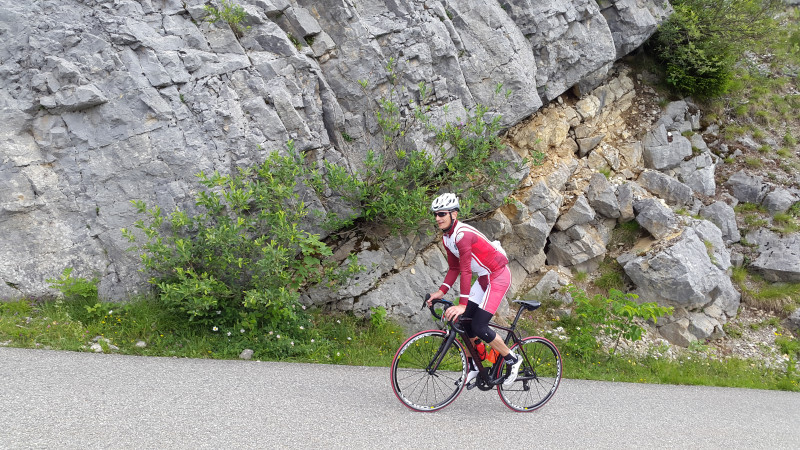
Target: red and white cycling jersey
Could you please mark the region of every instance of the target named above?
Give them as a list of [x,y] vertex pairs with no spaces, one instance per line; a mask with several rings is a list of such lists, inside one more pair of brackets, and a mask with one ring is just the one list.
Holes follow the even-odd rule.
[[506,269],[508,258],[492,244],[485,235],[473,227],[456,220],[449,232],[445,233],[442,238],[447,254],[449,269],[440,288],[446,294],[460,273],[460,298],[469,299],[471,290],[472,272],[476,273],[480,278],[484,276],[484,284]]

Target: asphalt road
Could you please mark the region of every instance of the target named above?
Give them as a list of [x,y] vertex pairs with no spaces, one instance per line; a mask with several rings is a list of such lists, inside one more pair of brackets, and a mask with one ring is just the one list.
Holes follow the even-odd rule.
[[435,414],[409,411],[392,395],[387,368],[141,357],[0,348],[0,449],[49,448],[60,449],[283,448],[504,448],[509,445],[519,448],[726,448],[758,448],[781,449],[800,448],[800,393],[739,389],[564,380],[554,398],[538,412],[516,414],[503,405],[495,391],[465,391],[453,404]]

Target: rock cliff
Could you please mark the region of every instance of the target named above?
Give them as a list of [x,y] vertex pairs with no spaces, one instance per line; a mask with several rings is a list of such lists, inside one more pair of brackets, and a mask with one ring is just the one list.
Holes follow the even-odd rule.
[[[439,121],[453,118],[479,103],[502,115],[504,127],[512,127],[570,88],[584,94],[602,83],[614,61],[642,43],[670,11],[667,3],[652,1],[458,1],[242,0],[245,17],[236,31],[223,22],[207,23],[202,0],[39,0],[28,2],[0,0],[0,223],[0,298],[49,295],[46,280],[73,266],[77,276],[100,276],[100,292],[106,298],[124,298],[142,287],[137,263],[119,232],[136,220],[129,200],[142,199],[169,211],[176,207],[191,210],[198,187],[194,175],[201,171],[226,173],[262,160],[267,151],[282,149],[288,140],[315,158],[357,167],[378,130],[372,111],[374,102],[390,88],[388,64],[398,65],[405,99],[415,99],[420,81],[431,86],[430,107]],[[554,223],[561,200],[558,191],[542,185],[533,187],[518,229],[528,227],[538,237],[526,247],[524,265],[539,262],[548,231],[542,224]],[[507,100],[495,98],[498,84],[514,93]],[[396,259],[385,267],[405,266],[411,261]]]

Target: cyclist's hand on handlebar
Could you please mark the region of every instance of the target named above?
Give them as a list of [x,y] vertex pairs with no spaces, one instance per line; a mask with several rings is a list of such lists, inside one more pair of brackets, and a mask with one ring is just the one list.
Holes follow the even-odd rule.
[[427,304],[429,307],[432,306],[434,300],[443,298],[445,294],[440,290],[438,290],[435,292],[430,294],[430,295],[427,301]]
[[450,320],[454,320],[464,313],[467,305],[455,305],[445,310],[444,315],[445,319]]

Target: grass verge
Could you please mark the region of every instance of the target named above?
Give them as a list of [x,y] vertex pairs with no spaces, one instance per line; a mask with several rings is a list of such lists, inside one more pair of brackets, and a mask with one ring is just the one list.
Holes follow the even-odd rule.
[[[134,355],[221,359],[237,359],[244,349],[253,349],[253,359],[264,360],[388,367],[396,350],[408,334],[377,310],[370,318],[357,318],[351,314],[310,311],[310,322],[291,337],[263,331],[256,333],[242,333],[237,330],[200,330],[163,312],[152,299],[141,298],[126,304],[100,303],[92,315],[83,322],[72,319],[69,313],[70,307],[62,301],[32,302],[24,300],[0,304],[0,345],[25,348],[38,348],[89,352],[94,341],[100,343],[103,352]],[[594,354],[570,355],[565,338],[546,334],[563,352],[564,376],[568,378],[647,383],[702,385],[799,391],[797,373],[765,367],[759,362],[737,359],[716,360],[705,356],[702,352],[690,352],[676,359],[659,356],[658,348],[644,356],[633,356],[620,353],[611,357],[601,350]],[[523,335],[540,335],[542,329],[553,325],[557,315],[540,310],[520,323]]]

